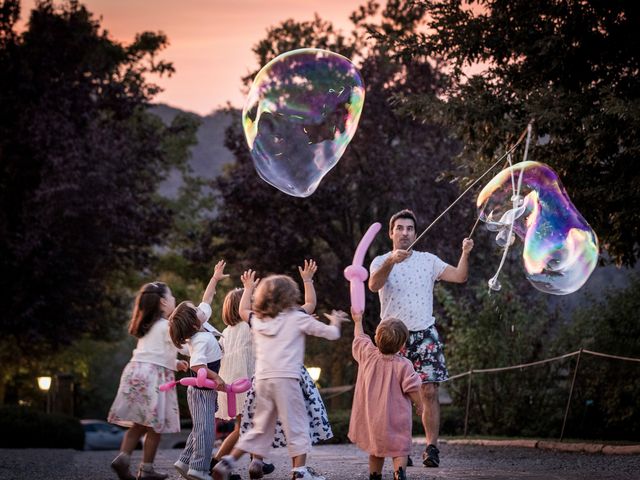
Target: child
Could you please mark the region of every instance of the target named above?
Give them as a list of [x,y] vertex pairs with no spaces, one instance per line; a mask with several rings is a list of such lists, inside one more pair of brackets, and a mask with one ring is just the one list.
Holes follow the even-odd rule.
[[360,448],[369,453],[369,480],[380,480],[385,457],[393,457],[394,480],[406,480],[407,459],[411,449],[412,413],[411,401],[415,402],[417,414],[421,413],[422,406],[419,391],[421,384],[421,377],[417,374],[409,360],[397,354],[408,340],[409,332],[403,322],[395,319],[387,319],[379,324],[375,334],[376,347],[364,332],[362,325],[362,313],[351,311],[355,325],[352,349],[353,355],[358,364],[358,371],[348,436],[350,440]]
[[[170,325],[169,330],[173,342],[177,347],[187,343],[190,356],[190,367],[193,376],[201,369],[205,369],[207,378],[217,381],[219,390],[225,389],[225,383],[218,373],[222,356],[222,352],[218,343],[212,332],[213,328],[207,322],[211,315],[211,304],[218,281],[229,276],[224,273],[225,261],[219,261],[214,268],[214,272],[203,295],[202,301],[198,307],[187,301],[181,303],[172,314],[169,320]],[[187,440],[185,448],[174,466],[183,477],[192,480],[211,480],[208,469],[215,437],[216,390],[189,386],[187,392],[187,399],[193,423],[192,430]]]
[[162,433],[180,432],[179,412],[176,392],[159,393],[159,385],[174,380],[174,370],[187,371],[188,365],[186,361],[177,359],[178,350],[169,339],[169,323],[166,319],[175,307],[175,300],[168,286],[160,281],[143,285],[136,297],[132,316],[128,329],[130,334],[138,338],[137,345],[129,362],[124,368],[116,397],[108,415],[108,421],[123,426],[130,427],[123,439],[120,452],[111,465],[121,480],[134,480],[135,478],[130,472],[130,456],[142,435],[146,435],[143,451],[143,459],[137,475],[137,479],[162,480],[168,476],[153,470],[153,462]]
[[[300,368],[300,384],[305,402],[312,444],[328,439],[333,436],[324,404],[316,386],[305,367],[301,363]],[[251,389],[237,403],[239,406],[243,404],[242,414],[236,417],[236,427],[233,433],[227,437],[216,454],[212,463],[212,467],[225,455],[230,453],[239,436],[250,430],[253,425],[256,404],[255,389],[255,380]],[[304,287],[305,303],[300,308],[307,313],[312,314],[316,305],[316,295],[313,283],[313,277],[317,270],[315,260],[304,260],[304,266],[298,268]],[[239,369],[234,348],[230,350],[226,348],[228,339],[227,332],[230,328],[223,331],[225,346],[225,354],[222,361],[221,374],[225,369],[225,365],[233,364],[235,369]],[[251,478],[260,478],[265,474],[272,473],[275,467],[270,463],[265,462],[263,458],[259,458],[263,463],[261,473],[258,468],[259,463],[254,462],[249,472]],[[229,312],[229,316],[241,321],[239,306],[242,290],[236,290],[228,294],[227,298],[234,301],[229,305],[234,307],[233,313]],[[272,446],[275,448],[286,447],[287,444],[281,421],[277,420]],[[246,358],[246,348],[250,348],[251,336],[248,323],[243,322],[232,329],[242,328],[242,332],[247,332],[249,345],[245,346],[237,345],[241,358]],[[242,274],[242,282],[249,288],[254,289],[256,283],[253,279],[254,273],[250,270]],[[244,376],[249,378],[253,377],[254,367],[253,363],[248,365]],[[217,418],[224,418],[224,411],[221,407],[217,414]],[[242,376],[240,370],[234,370],[235,375]],[[237,480],[233,474],[229,480]],[[223,317],[226,310],[223,306]],[[251,360],[253,355],[251,350]]]
[[[249,324],[241,319],[239,311],[240,300],[244,289],[237,288],[227,293],[223,303],[222,312],[222,320],[227,326],[222,333],[221,345],[224,352],[220,369],[220,375],[231,380],[241,378],[252,378],[254,370],[254,359],[251,334]],[[210,469],[214,466],[221,457],[229,453],[239,438],[240,430],[241,414],[234,417],[235,425],[233,432],[228,435],[216,453],[211,462]],[[219,407],[215,418],[226,420],[231,420],[227,407],[226,393],[221,392],[218,399]],[[246,393],[236,394],[236,405],[242,408],[246,398]],[[232,480],[239,480],[240,476],[232,475]]]
[[[297,285],[290,277],[282,275],[271,275],[257,285],[252,313],[251,308],[251,298],[256,281],[254,272],[249,272],[249,281],[245,281],[245,288],[241,299],[240,312],[243,319],[250,319],[255,346],[256,366],[255,374],[256,404],[253,427],[241,437],[230,455],[223,456],[213,469],[213,475],[216,480],[227,480],[239,458],[247,452],[264,458],[271,444],[277,419],[281,419],[288,443],[288,450],[293,462],[292,479],[308,479],[325,480],[305,466],[307,453],[312,449],[305,405],[299,382],[300,376],[300,366],[303,362],[305,335],[312,335],[334,340],[340,338],[340,326],[346,315],[342,312],[329,316],[332,325],[327,325],[299,310],[300,293]],[[253,460],[250,466],[250,475],[259,474],[263,463],[259,460]]]

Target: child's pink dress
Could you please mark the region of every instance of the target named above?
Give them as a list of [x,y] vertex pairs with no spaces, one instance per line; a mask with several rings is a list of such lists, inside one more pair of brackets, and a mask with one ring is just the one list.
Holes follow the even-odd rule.
[[379,457],[395,457],[409,455],[411,450],[412,415],[412,405],[408,393],[419,390],[421,383],[420,377],[415,371],[410,361],[397,354],[388,355],[382,354],[367,335],[359,335],[354,338],[352,348],[353,356],[359,365],[348,434],[350,440],[360,448],[371,455]]

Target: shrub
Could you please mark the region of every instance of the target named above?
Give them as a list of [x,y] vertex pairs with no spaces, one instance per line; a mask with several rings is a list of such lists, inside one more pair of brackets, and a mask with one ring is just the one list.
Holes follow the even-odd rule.
[[84,443],[84,431],[78,419],[70,416],[58,414],[46,414],[28,408],[13,406],[0,407],[0,431],[5,432],[5,435],[0,436],[0,448],[64,448],[83,449]]

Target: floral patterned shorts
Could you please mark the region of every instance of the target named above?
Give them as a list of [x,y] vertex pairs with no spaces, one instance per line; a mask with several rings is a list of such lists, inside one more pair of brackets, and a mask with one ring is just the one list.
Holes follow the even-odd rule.
[[411,331],[405,347],[399,353],[408,359],[412,362],[416,372],[421,376],[423,383],[430,383],[443,382],[449,378],[449,376],[443,351],[443,345],[439,338],[435,325],[424,330],[418,331]]

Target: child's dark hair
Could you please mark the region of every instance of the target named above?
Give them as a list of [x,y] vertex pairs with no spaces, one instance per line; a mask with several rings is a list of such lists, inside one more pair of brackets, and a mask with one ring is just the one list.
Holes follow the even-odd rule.
[[240,302],[243,292],[243,288],[236,288],[236,289],[229,291],[225,297],[222,309],[222,319],[226,326],[234,326],[242,322],[242,318],[240,317],[239,308]]
[[403,322],[395,318],[391,318],[380,323],[376,329],[375,338],[376,343],[381,353],[386,354],[394,354],[400,351],[407,341],[409,334],[408,328],[406,326]]
[[154,282],[143,285],[137,294],[131,319],[128,328],[129,333],[137,338],[141,338],[149,331],[151,327],[162,315],[161,306],[160,302],[169,290],[167,285],[162,282]]
[[275,318],[280,312],[298,305],[300,297],[300,291],[297,284],[291,277],[284,275],[271,275],[261,281],[256,289],[253,310],[256,315],[260,318],[270,317]]
[[198,318],[196,309],[190,301],[182,301],[175,309],[169,318],[169,332],[172,342],[177,348],[181,348],[187,339],[191,338],[194,334],[200,330],[201,326]]

